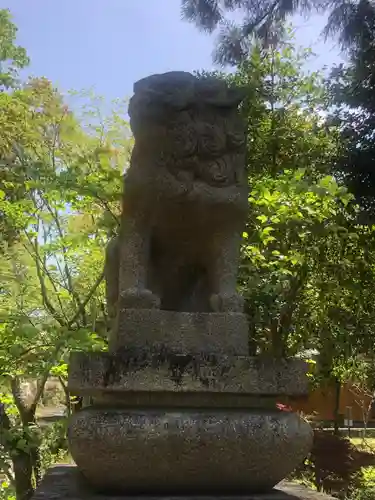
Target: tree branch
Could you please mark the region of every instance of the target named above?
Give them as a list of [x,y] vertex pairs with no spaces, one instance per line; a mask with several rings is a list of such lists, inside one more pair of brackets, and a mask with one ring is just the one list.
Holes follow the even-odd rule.
[[33,244],[26,232],[28,238],[30,243],[33,247],[35,252],[35,257],[29,252],[34,259],[36,265],[36,269],[38,278],[40,285],[43,303],[47,309],[60,325],[64,327],[65,323],[52,304],[49,300],[47,290],[42,272],[40,263],[41,263],[40,255],[39,254],[37,238],[36,237]]
[[[74,289],[72,277],[70,271],[67,260],[67,251],[66,247],[63,243],[64,236],[57,211],[51,207],[49,203],[46,200],[46,205],[47,209],[53,218],[57,228],[60,238],[62,242],[61,247],[62,252],[64,261],[64,269],[68,285],[68,290],[72,295],[76,303],[79,308],[81,307],[81,303],[80,299],[78,295]],[[82,319],[86,325],[86,318],[83,309]]]
[[281,0],[275,0],[271,6],[259,17],[252,23],[249,23],[243,30],[244,35],[247,36],[251,35],[253,30],[258,26],[264,22],[269,16],[273,15],[276,9],[281,2]]
[[35,417],[35,412],[51,370],[62,347],[64,342],[61,339],[57,344],[49,362],[41,375],[38,379],[36,392],[31,403],[28,405],[24,400],[22,393],[21,385],[19,377],[13,377],[11,380],[11,388],[15,403],[22,419],[23,418],[25,423],[31,423],[26,421],[31,417],[32,421]]
[[36,409],[44,390],[47,381],[50,374],[50,371],[53,365],[55,360],[51,361],[51,362],[48,367],[42,375],[37,381],[37,389],[34,397],[30,407],[30,410],[34,412],[35,414]]
[[104,272],[102,272],[100,276],[99,276],[91,289],[85,299],[82,303],[80,307],[72,318],[68,323],[68,327],[70,328],[76,322],[82,311],[79,309],[84,308],[85,308],[88,303],[94,294],[96,290],[102,281],[104,277]]
[[20,415],[23,424],[27,418],[28,420],[29,406],[25,402],[23,397],[20,378],[18,376],[11,378],[11,388],[14,401]]
[[86,187],[85,186],[85,191],[96,198],[104,207],[109,213],[118,226],[120,225],[120,219],[113,213],[111,209],[108,201],[100,197],[98,193]]

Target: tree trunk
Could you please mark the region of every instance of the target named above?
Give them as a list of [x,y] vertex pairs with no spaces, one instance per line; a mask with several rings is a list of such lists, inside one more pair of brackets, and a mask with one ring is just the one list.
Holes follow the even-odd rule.
[[33,471],[31,456],[29,453],[19,450],[17,450],[17,456],[12,459],[15,479],[16,500],[29,500],[32,496],[34,492],[34,489],[32,481]]
[[[30,480],[32,481],[32,477],[34,476],[36,487],[40,484],[42,477],[41,462],[40,451],[38,446],[32,446],[29,453],[29,458],[31,466],[30,472],[31,476]],[[36,426],[35,408],[25,409],[21,412],[20,411],[23,428],[26,429],[32,426]]]
[[334,434],[337,435],[339,434],[339,429],[340,425],[339,416],[340,401],[341,387],[341,382],[336,378],[334,379],[335,391],[335,397],[334,418]]
[[14,453],[15,449],[11,448],[5,437],[7,432],[11,430],[11,423],[3,404],[0,404],[0,443],[6,451],[10,455],[13,467],[14,481],[14,485],[16,492],[16,500],[28,500],[32,497],[34,490],[32,480],[32,466],[31,457],[29,453],[20,449],[17,449],[17,454]]
[[67,416],[70,417],[72,413],[72,406],[69,391],[67,386],[64,381],[62,377],[59,377],[59,381],[61,386],[62,386],[64,392],[65,404],[65,405],[67,409]]
[[83,397],[78,397],[77,396],[76,401],[72,406],[72,413],[76,413],[82,409],[83,407]]
[[[32,443],[27,443],[30,447],[30,451],[16,450],[19,452],[15,460],[13,460],[15,473],[16,495],[16,500],[28,500],[34,492],[33,481],[35,478],[35,485],[38,486],[42,478],[40,450],[38,446],[33,446]],[[36,425],[36,412],[37,404],[41,397],[48,376],[44,376],[37,384],[37,392],[33,401],[31,404],[27,404],[22,388],[20,379],[14,378],[11,382],[12,392],[20,417],[22,424],[24,430]]]
[[42,470],[42,463],[40,449],[39,447],[34,447],[31,454],[32,467],[33,469],[36,487],[38,487],[40,484],[42,480],[43,475]]

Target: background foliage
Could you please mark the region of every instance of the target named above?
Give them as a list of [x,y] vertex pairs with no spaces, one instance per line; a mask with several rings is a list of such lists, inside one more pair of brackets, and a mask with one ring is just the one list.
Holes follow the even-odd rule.
[[[246,17],[239,56],[231,61],[238,65],[232,74],[216,73],[231,84],[245,86],[247,93],[241,109],[247,125],[247,170],[250,189],[248,219],[244,232],[238,285],[246,300],[251,353],[284,356],[304,356],[313,349],[318,355],[312,383],[353,381],[358,389],[375,395],[374,350],[375,346],[374,273],[375,242],[372,159],[374,155],[373,130],[373,38],[372,9],[359,1],[344,25],[338,11],[342,2],[331,3],[331,27],[339,30],[350,49],[347,65],[334,69],[328,82],[319,72],[309,73],[304,70],[312,50],[296,47],[291,31],[280,21],[296,7],[310,8],[315,2],[277,2],[270,13],[271,2],[259,3],[254,15],[267,14],[263,31]],[[68,415],[76,406],[65,389],[68,354],[73,349],[105,349],[109,324],[103,284],[103,260],[106,243],[118,231],[122,177],[133,144],[126,117],[126,101],[116,101],[110,106],[94,94],[71,92],[65,96],[43,77],[20,82],[17,71],[29,63],[26,51],[15,44],[16,30],[8,11],[0,10],[0,415],[0,471],[3,484],[0,498],[28,500],[49,464],[66,458],[65,419],[47,428],[41,427],[38,413],[46,400],[46,387],[52,376],[61,389],[59,398]],[[223,22],[224,7],[251,6],[252,2],[228,2],[215,14],[217,3],[203,1],[193,3],[199,12],[191,11],[192,2],[185,1],[185,15],[210,30]],[[361,475],[362,498],[366,498],[365,481],[370,472]],[[366,28],[360,36],[356,27],[359,14]],[[250,36],[256,28],[259,40],[250,43]],[[277,33],[277,37],[266,38],[267,33]]]

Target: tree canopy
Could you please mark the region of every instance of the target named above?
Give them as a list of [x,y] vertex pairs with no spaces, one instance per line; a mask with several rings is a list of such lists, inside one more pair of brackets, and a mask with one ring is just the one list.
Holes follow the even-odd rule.
[[361,35],[364,19],[368,20],[374,15],[375,7],[374,2],[369,0],[240,0],[181,0],[183,18],[196,25],[198,29],[211,33],[218,30],[219,34],[214,52],[214,61],[223,65],[227,64],[236,65],[247,57],[254,38],[262,40],[265,44],[274,43],[284,28],[284,22],[294,14],[300,14],[307,15],[313,12],[328,12],[328,21],[324,31],[325,36],[333,36],[338,35],[343,48],[350,47]]
[[[352,39],[349,63],[334,70],[328,82],[320,72],[307,72],[305,64],[313,54],[310,49],[296,47],[291,31],[284,26],[270,45],[257,41],[245,47],[235,72],[215,74],[231,84],[246,88],[246,97],[240,109],[247,125],[247,169],[249,188],[249,210],[243,236],[238,286],[244,296],[249,323],[250,353],[277,357],[304,356],[313,348],[317,354],[314,384],[357,377],[358,384],[374,384],[375,334],[375,229],[370,218],[360,218],[363,213],[371,216],[374,210],[372,160],[374,153],[373,37],[375,28],[370,7],[361,17],[364,29]],[[16,29],[8,11],[0,11],[0,22],[5,26],[0,37],[1,84],[0,101],[0,472],[6,479],[0,490],[0,498],[28,500],[62,439],[62,431],[44,432],[38,425],[37,413],[48,378],[53,375],[63,387],[67,415],[75,407],[66,389],[67,361],[72,349],[106,350],[110,325],[103,283],[104,252],[109,239],[118,231],[123,174],[133,143],[126,117],[127,103],[122,99],[109,104],[89,91],[64,94],[47,78],[19,79],[18,70],[28,63],[26,51],[15,44]],[[185,14],[209,31],[224,22],[224,14],[236,7],[248,7],[246,38],[262,27],[270,30],[296,9],[339,8],[342,2],[276,2],[185,0]],[[25,388],[28,382],[36,382],[31,396]],[[356,2],[356,12],[366,7],[366,2]]]
[[16,25],[12,21],[10,11],[7,9],[0,9],[0,89],[8,89],[14,87],[17,83],[18,70],[23,68],[29,64],[29,59],[24,48],[15,44],[17,29]]
[[370,10],[363,14],[361,27],[358,31],[357,37],[351,48],[347,64],[333,68],[328,82],[333,110],[331,114],[332,123],[340,127],[342,142],[340,157],[335,165],[335,175],[343,180],[355,196],[367,221],[374,220],[375,210],[375,171],[374,167],[375,153],[375,140],[374,136],[375,122],[375,10]]

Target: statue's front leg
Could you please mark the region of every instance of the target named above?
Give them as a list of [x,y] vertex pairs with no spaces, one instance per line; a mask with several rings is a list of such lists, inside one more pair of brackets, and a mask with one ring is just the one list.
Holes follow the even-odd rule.
[[120,308],[143,308],[147,309],[160,307],[160,299],[147,288],[147,280],[149,260],[150,242],[150,229],[146,222],[129,217],[123,223],[121,234],[120,268],[119,295]]
[[213,311],[218,312],[243,312],[244,300],[237,292],[237,275],[239,256],[239,250],[241,237],[240,233],[231,234],[223,234],[215,237],[212,243],[212,258],[210,266],[211,284],[213,293],[210,298],[210,305]]

